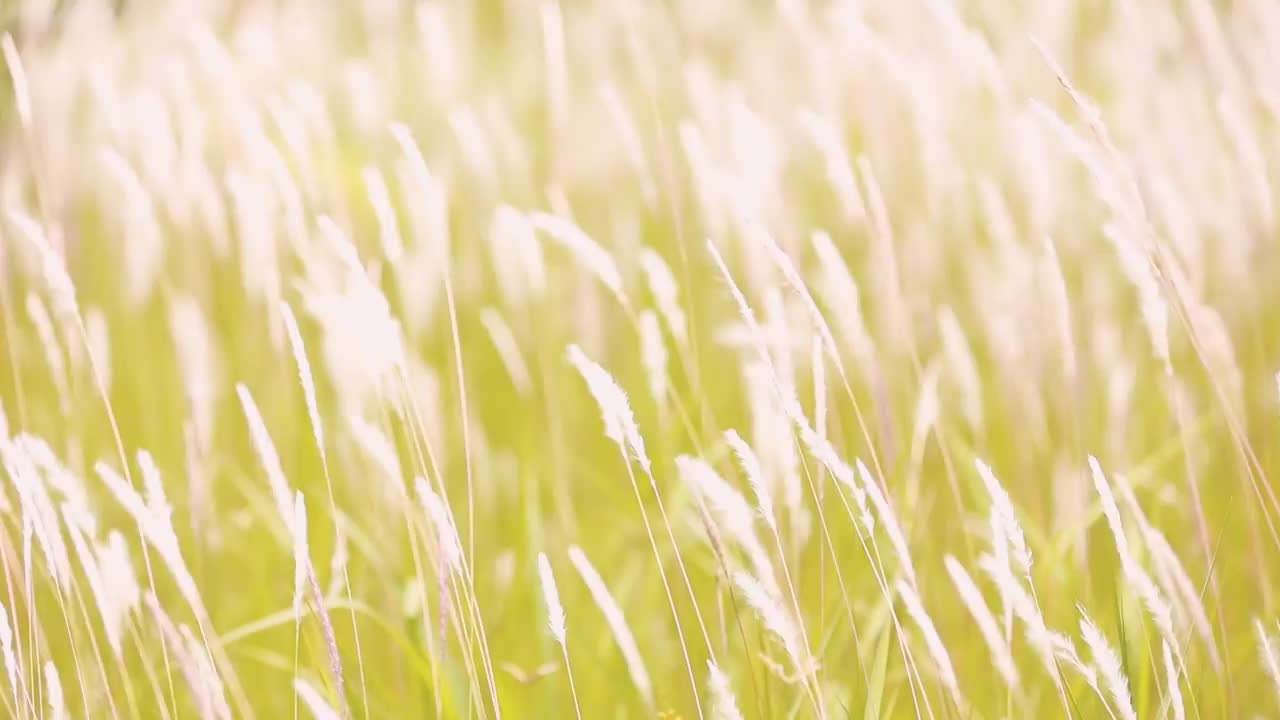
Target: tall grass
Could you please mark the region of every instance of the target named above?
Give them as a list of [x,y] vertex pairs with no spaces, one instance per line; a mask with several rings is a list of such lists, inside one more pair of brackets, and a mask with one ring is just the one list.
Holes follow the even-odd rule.
[[1280,5],[1262,0],[1168,3],[818,1],[641,3],[235,0],[13,0],[0,8],[0,715],[16,718],[757,718],[1270,717],[1280,712],[1280,399],[1280,234],[1272,176],[1280,172]]

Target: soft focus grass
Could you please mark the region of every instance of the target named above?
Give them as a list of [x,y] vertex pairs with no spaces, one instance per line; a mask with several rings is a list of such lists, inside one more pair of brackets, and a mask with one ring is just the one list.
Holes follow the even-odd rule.
[[[1277,509],[1266,496],[1278,466],[1280,323],[1274,194],[1280,105],[1267,67],[1280,14],[1266,4],[955,3],[955,14],[891,3],[563,3],[567,116],[558,120],[540,7],[532,3],[125,3],[66,2],[54,10],[29,0],[0,15],[21,56],[32,98],[32,122],[19,118],[10,67],[0,88],[0,402],[10,430],[42,436],[84,488],[100,532],[122,530],[144,588],[142,545],[134,522],[93,474],[94,463],[122,464],[81,338],[57,319],[58,348],[46,348],[28,314],[28,296],[55,302],[17,216],[34,218],[65,260],[82,314],[101,313],[108,332],[109,401],[128,455],[146,448],[162,470],[176,536],[212,620],[210,636],[259,717],[295,713],[293,677],[302,676],[353,717],[570,717],[573,707],[560,650],[548,631],[535,557],[548,553],[567,614],[568,650],[583,717],[698,717],[681,647],[624,465],[564,348],[578,343],[626,389],[716,656],[745,717],[1055,717],[1068,713],[1017,623],[1011,636],[1022,683],[1007,689],[942,564],[949,553],[970,569],[998,618],[1001,601],[976,559],[991,548],[989,498],[973,466],[984,459],[1008,489],[1034,555],[1035,594],[1048,625],[1078,639],[1079,605],[1118,648],[1139,718],[1171,713],[1158,632],[1124,575],[1085,462],[1090,454],[1131,485],[1149,521],[1168,538],[1203,602],[1220,668],[1175,599],[1188,717],[1268,717],[1278,710],[1253,620],[1276,632]],[[26,687],[6,694],[10,716],[49,716],[39,666],[55,662],[72,716],[196,717],[198,704],[176,665],[169,693],[159,632],[146,607],[133,608],[123,658],[100,675],[89,641],[106,639],[78,563],[74,591],[57,592],[38,546],[27,602],[19,480],[6,468],[0,559]],[[763,323],[771,357],[813,422],[815,323],[752,233],[765,227],[801,270],[839,344],[839,359],[823,358],[825,432],[844,461],[877,459],[919,575],[918,590],[956,668],[963,707],[946,695],[916,624],[879,589],[837,484],[786,422],[751,404],[773,390],[743,375],[757,352],[705,244],[715,243]],[[734,427],[762,453],[780,511],[780,548],[757,517],[754,527],[775,566],[793,581],[822,697],[813,703],[785,653],[725,574],[747,563],[715,539],[674,458],[697,455],[755,500],[721,436]],[[341,265],[318,227],[320,214],[337,221],[401,325],[409,386],[392,371],[375,393],[360,392],[343,360],[368,349],[367,337],[338,339],[310,298],[342,287]],[[294,662],[293,543],[277,511],[233,388],[240,381],[254,394],[292,487],[306,495],[310,550],[340,650],[346,697],[337,699],[320,623],[308,616]],[[538,232],[547,276],[540,291],[510,287],[527,266],[508,244],[495,250],[492,221],[498,205],[567,215],[611,254],[622,272],[624,306],[570,253]],[[682,347],[664,323],[669,396],[650,394],[634,313],[656,305],[638,259],[648,246],[671,266],[690,333]],[[443,486],[474,578],[458,586],[476,603],[487,642],[459,641],[460,604],[441,599],[441,542],[412,489],[417,474]],[[183,429],[194,417],[171,313],[189,297],[209,324],[210,447],[199,450]],[[589,555],[625,612],[656,689],[652,709],[636,693],[609,629],[565,553],[573,544]],[[297,312],[318,388],[337,517],[276,303],[283,299]],[[654,524],[704,709],[710,715],[705,646],[664,529]],[[824,270],[809,241],[815,229],[829,231],[859,289],[860,307],[834,304],[818,290]],[[388,260],[361,172],[368,165],[385,174],[403,244],[422,259]],[[1140,291],[1115,246],[1139,257],[1169,315],[1169,372],[1154,351]],[[1099,108],[1118,154],[1107,154],[1030,39],[1034,35]],[[435,218],[388,126],[406,125],[446,195],[446,215]],[[509,323],[532,382],[520,393],[479,317],[490,306]],[[404,477],[390,478],[353,438],[352,414],[378,426],[395,444]],[[1137,179],[1144,214],[1138,223],[1094,192],[1099,176]],[[1107,710],[1077,673],[1063,669],[1073,717],[1105,717]],[[617,93],[643,153],[639,171],[601,98],[605,86]],[[153,552],[157,596],[176,622],[196,622]],[[802,130],[801,109],[829,120],[839,148],[824,155]],[[1049,127],[1056,111],[1104,168],[1088,168]],[[139,179],[136,196],[105,167],[104,147],[119,153]],[[338,534],[345,537],[352,602],[329,566]],[[849,172],[863,207],[847,209],[827,165]],[[1157,573],[1130,507],[1121,501],[1128,533],[1148,572]],[[154,270],[129,261],[149,230],[155,224]],[[484,165],[470,155],[459,111],[475,117]],[[878,546],[890,580],[902,575],[880,520]],[[492,658],[495,688],[465,660],[481,651]],[[856,315],[867,327],[867,354],[844,329]],[[955,315],[964,346],[946,340],[942,308]],[[661,517],[638,464],[634,469],[651,519]],[[786,507],[786,469],[800,482],[797,508]],[[399,410],[408,401],[426,418],[426,433]],[[430,436],[440,474],[417,454]],[[233,175],[261,183],[237,199]],[[882,193],[887,227],[876,226],[875,193]],[[457,308],[451,319],[442,279],[447,272]],[[709,148],[709,162],[690,149],[693,133]],[[1119,223],[1123,241],[1109,242],[1104,223]],[[797,465],[775,464],[789,445]],[[921,676],[909,677],[902,642]],[[161,675],[158,695],[141,668]]]

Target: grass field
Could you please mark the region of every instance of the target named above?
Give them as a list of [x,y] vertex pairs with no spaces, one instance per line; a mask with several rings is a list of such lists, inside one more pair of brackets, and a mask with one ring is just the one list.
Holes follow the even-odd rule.
[[0,716],[16,718],[698,718],[1263,718],[1280,712],[1280,239],[1273,177],[1280,178],[1280,7],[1272,1],[777,0],[613,1],[12,0],[0,4],[0,664]]

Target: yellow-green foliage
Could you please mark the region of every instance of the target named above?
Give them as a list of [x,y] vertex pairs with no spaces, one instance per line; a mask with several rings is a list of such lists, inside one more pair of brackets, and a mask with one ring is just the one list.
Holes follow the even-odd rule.
[[20,718],[319,718],[1264,717],[1280,712],[1279,475],[1280,249],[1274,187],[1280,159],[1280,7],[1265,0],[1162,2],[580,1],[22,0],[0,4],[4,72],[0,76],[0,716]]

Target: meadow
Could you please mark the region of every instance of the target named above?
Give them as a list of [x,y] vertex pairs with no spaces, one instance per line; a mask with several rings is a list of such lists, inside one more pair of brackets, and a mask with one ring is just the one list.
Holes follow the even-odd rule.
[[735,720],[785,718],[1264,718],[1280,712],[1280,221],[1272,178],[1280,173],[1280,9],[1271,0],[919,0],[528,1],[496,0],[8,0],[0,8],[0,716],[16,719],[526,718]]

